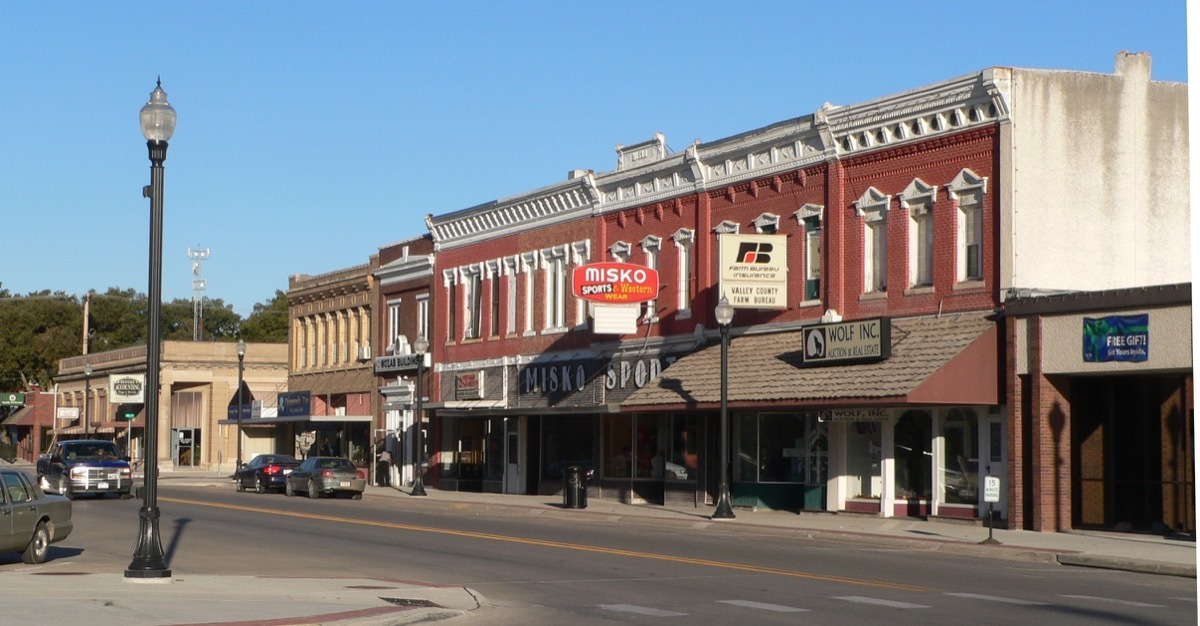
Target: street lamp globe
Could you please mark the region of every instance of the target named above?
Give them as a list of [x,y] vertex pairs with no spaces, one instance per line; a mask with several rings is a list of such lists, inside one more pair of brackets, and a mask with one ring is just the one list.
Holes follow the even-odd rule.
[[722,296],[715,309],[715,315],[717,323],[723,326],[729,325],[732,321],[734,313],[734,309],[725,296]]
[[236,352],[239,358],[244,358],[246,351],[246,344],[243,339],[239,339],[236,343]]
[[419,354],[424,354],[428,351],[429,345],[428,339],[427,341],[423,335],[418,337],[414,340],[413,347],[414,353]]
[[140,124],[142,133],[149,142],[169,141],[173,134],[176,124],[176,112],[167,99],[167,94],[161,87],[161,80],[157,80],[156,90],[151,92],[149,101],[142,108],[140,112]]

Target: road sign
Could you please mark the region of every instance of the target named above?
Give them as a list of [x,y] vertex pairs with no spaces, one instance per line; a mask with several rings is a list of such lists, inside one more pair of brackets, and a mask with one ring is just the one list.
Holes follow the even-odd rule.
[[1000,487],[1001,481],[999,477],[989,476],[985,476],[984,493],[984,502],[991,503],[998,503],[1000,500]]

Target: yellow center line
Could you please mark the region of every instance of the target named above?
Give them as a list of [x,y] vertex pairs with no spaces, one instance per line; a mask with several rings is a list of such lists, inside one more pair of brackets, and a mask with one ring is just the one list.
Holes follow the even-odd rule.
[[463,537],[629,557],[705,566],[710,567],[815,580],[906,591],[923,592],[928,591],[927,587],[782,569],[697,558],[676,556],[621,549],[526,538],[473,531],[465,531],[390,522],[346,518],[308,513],[304,513],[175,498],[160,498],[163,501],[200,506],[307,519]]

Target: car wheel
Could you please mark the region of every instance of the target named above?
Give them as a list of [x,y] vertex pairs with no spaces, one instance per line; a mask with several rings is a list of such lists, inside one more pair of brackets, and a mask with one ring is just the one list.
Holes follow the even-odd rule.
[[363,494],[360,492],[356,492],[352,495],[352,499],[357,500],[361,500]]
[[70,500],[74,498],[74,492],[72,491],[66,478],[61,479],[59,484],[58,489],[59,494],[65,497]]
[[46,524],[43,522],[38,524],[34,531],[33,536],[22,555],[23,562],[30,564],[39,564],[45,562],[47,558],[50,541],[50,535]]
[[311,499],[318,499],[320,496],[320,492],[316,488],[314,481],[310,479],[307,483],[308,493],[308,497]]
[[245,488],[240,476],[235,478],[235,488],[238,493],[243,492]]
[[263,494],[267,492],[267,487],[261,478],[257,478],[255,482],[255,491],[259,494]]
[[285,481],[285,492],[286,496],[292,497],[296,495],[295,489],[290,481]]

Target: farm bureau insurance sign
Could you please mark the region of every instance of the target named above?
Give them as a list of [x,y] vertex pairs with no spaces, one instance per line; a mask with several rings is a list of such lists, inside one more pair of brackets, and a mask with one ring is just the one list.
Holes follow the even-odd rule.
[[755,309],[787,309],[787,252],[785,235],[756,235],[720,234],[719,238],[720,258],[720,291],[734,308]]
[[598,303],[615,304],[632,304],[653,300],[657,297],[659,288],[659,277],[656,269],[633,264],[616,262],[602,262],[577,266],[572,273],[572,293],[577,297]]

